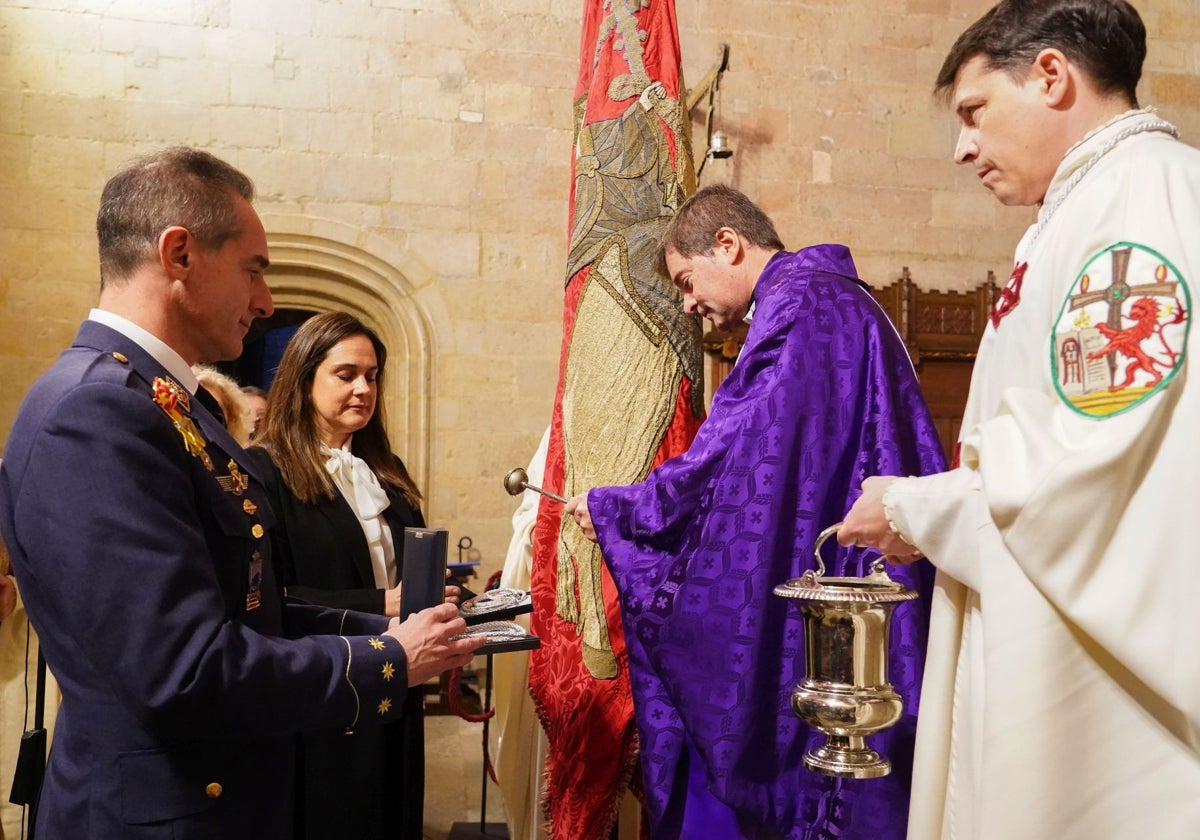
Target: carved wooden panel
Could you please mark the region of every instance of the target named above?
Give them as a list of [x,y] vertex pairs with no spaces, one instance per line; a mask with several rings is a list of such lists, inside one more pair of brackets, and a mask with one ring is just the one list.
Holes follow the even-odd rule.
[[702,348],[709,360],[706,366],[707,386],[706,395],[708,402],[711,402],[711,396],[731,370],[739,354],[749,327],[745,322],[728,331],[713,328],[702,336]]
[[993,272],[988,271],[987,280],[969,292],[948,292],[921,289],[913,279],[908,267],[903,267],[899,278],[888,286],[872,289],[872,294],[895,324],[910,353],[948,460],[951,456],[960,431],[974,361],[997,291]]

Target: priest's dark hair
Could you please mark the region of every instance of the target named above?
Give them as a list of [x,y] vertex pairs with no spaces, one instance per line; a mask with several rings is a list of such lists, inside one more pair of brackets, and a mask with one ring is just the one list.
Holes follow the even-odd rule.
[[421,495],[402,462],[393,453],[386,430],[384,402],[386,347],[375,332],[355,316],[345,312],[330,312],[314,316],[302,323],[285,348],[269,392],[262,430],[253,443],[267,450],[291,493],[305,503],[314,504],[322,497],[334,498],[336,492],[333,482],[325,470],[312,395],[312,386],[317,369],[335,345],[347,338],[362,335],[372,343],[376,357],[376,407],[366,426],[353,433],[350,450],[366,462],[381,483],[402,494],[414,508],[418,508]]
[[685,258],[713,253],[717,232],[724,227],[732,228],[752,245],[769,250],[782,250],[784,247],[771,219],[743,193],[726,185],[714,184],[700,189],[683,202],[663,231],[656,255],[657,270],[669,277],[666,267],[666,252],[669,248]]
[[1080,66],[1100,92],[1107,95],[1120,94],[1127,98],[1132,107],[1137,107],[1136,89],[1146,54],[1146,29],[1136,9],[1124,0],[1002,0],[962,33],[950,50],[937,76],[935,92],[946,97],[952,94],[961,67],[976,56],[983,56],[989,69],[1006,71],[1016,80],[1024,78],[1034,60],[1045,49],[1058,49],[1072,62]]

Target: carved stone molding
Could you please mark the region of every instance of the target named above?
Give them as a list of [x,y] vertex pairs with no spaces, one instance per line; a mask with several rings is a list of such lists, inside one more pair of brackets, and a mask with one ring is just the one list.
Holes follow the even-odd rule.
[[276,307],[304,309],[320,312],[340,310],[350,312],[376,331],[388,349],[387,391],[383,403],[389,435],[395,450],[400,454],[417,485],[428,498],[431,494],[434,370],[438,331],[434,325],[446,317],[431,274],[423,265],[382,237],[363,234],[360,229],[328,220],[303,216],[263,213],[271,259],[268,280]]

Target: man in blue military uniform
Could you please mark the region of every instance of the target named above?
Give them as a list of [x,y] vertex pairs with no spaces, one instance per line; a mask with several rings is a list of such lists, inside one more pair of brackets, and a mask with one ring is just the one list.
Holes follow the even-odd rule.
[[295,732],[305,728],[366,725],[390,720],[401,710],[407,689],[448,668],[464,665],[482,640],[454,640],[465,627],[453,605],[442,605],[397,624],[384,617],[284,604],[265,538],[273,517],[252,463],[198,396],[191,364],[237,357],[252,319],[269,315],[273,307],[263,274],[269,260],[264,228],[252,207],[253,185],[241,172],[205,152],[177,147],[138,160],[109,180],[97,218],[101,272],[101,298],[71,346],[29,391],[14,423],[0,470],[0,524],[29,614],[64,695],[37,816],[37,835],[50,838],[283,838],[291,836]]

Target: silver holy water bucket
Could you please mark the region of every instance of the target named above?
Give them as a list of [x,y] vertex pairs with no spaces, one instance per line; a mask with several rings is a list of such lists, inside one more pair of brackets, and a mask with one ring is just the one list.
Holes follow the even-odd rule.
[[806,677],[791,694],[791,708],[800,718],[828,736],[824,744],[805,753],[804,766],[826,775],[861,779],[882,777],[891,771],[890,761],[865,743],[864,738],[894,725],[901,717],[904,701],[888,681],[888,657],[891,615],[898,603],[919,597],[916,592],[892,580],[885,571],[882,558],[875,562],[870,575],[850,578],[824,577],[825,567],[820,555],[821,544],[840,529],[840,522],[821,531],[814,548],[818,568],[774,588],[774,594],[797,600],[804,619]]

